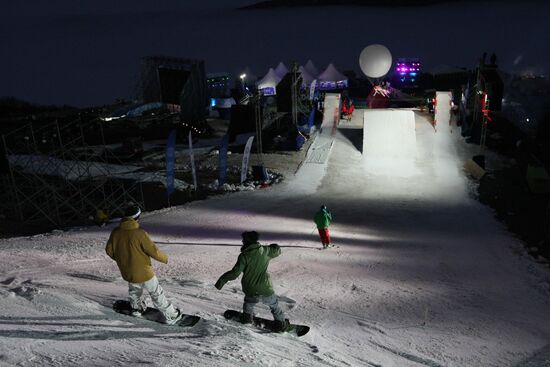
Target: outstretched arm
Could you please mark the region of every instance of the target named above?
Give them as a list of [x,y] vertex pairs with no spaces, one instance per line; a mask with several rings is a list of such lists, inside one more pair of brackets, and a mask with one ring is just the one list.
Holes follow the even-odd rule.
[[280,255],[281,253],[281,249],[279,245],[274,243],[272,244],[270,244],[269,247],[266,247],[268,252],[267,253],[268,257],[273,258],[274,258]]
[[223,274],[218,280],[214,286],[218,289],[222,289],[222,288],[227,282],[235,279],[241,274],[244,269],[244,258],[240,254],[237,261],[237,262],[231,270]]

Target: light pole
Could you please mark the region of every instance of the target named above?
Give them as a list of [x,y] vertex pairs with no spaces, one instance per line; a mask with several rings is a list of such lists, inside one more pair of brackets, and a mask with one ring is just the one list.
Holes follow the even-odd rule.
[[244,74],[244,73],[240,75],[240,80],[241,78],[243,92],[246,94],[245,82],[246,74]]

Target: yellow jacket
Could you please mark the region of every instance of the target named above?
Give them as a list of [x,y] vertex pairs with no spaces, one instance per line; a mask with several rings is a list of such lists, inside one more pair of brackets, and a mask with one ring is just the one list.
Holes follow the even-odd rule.
[[138,222],[131,218],[123,218],[118,227],[113,230],[107,243],[105,251],[109,257],[116,261],[121,273],[123,279],[131,283],[143,283],[152,278],[155,274],[150,259],[151,257],[160,262],[164,263],[168,263],[168,256],[158,249],[147,233],[147,232],[140,228]]

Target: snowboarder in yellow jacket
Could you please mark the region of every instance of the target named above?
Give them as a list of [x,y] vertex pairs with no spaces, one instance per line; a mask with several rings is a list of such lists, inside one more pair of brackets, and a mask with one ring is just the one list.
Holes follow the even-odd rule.
[[140,228],[138,221],[141,211],[139,207],[132,205],[126,209],[125,216],[121,220],[119,226],[113,230],[107,243],[106,250],[107,255],[116,261],[123,279],[128,282],[130,303],[132,308],[132,315],[139,317],[146,308],[145,302],[141,299],[145,289],[149,294],[156,308],[164,314],[167,324],[175,324],[183,315],[180,310],[176,308],[167,300],[151,265],[151,258],[163,263],[167,264],[168,256],[158,248],[150,238],[146,231]]

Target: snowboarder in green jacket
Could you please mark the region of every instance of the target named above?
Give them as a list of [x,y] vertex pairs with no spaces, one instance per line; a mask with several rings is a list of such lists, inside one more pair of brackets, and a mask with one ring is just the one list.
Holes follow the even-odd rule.
[[324,248],[332,247],[330,236],[328,228],[332,220],[332,216],[325,205],[321,205],[320,210],[314,215],[314,221],[317,227],[323,247]]
[[242,323],[251,323],[254,315],[254,307],[259,302],[268,305],[275,320],[275,327],[276,331],[283,331],[288,327],[289,323],[279,306],[277,297],[274,292],[270,277],[267,270],[270,260],[280,255],[281,251],[280,247],[276,244],[272,244],[268,246],[262,246],[259,242],[259,235],[256,231],[242,232],[242,243],[241,252],[233,269],[223,274],[216,283],[215,287],[220,290],[227,282],[236,279],[242,272],[243,276],[241,282],[243,291],[245,295],[244,299]]

